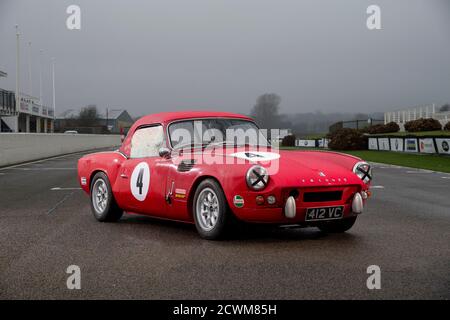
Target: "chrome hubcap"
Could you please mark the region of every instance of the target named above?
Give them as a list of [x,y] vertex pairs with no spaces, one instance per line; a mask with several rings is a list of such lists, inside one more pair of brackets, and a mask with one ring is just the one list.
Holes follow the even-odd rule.
[[199,223],[201,228],[206,231],[212,230],[215,226],[217,222],[220,213],[219,206],[218,198],[215,192],[210,188],[204,188],[200,193],[197,199],[196,207],[196,211],[197,219]]
[[98,179],[94,184],[91,195],[94,208],[97,213],[102,214],[106,208],[108,200],[108,195],[106,183],[103,179]]

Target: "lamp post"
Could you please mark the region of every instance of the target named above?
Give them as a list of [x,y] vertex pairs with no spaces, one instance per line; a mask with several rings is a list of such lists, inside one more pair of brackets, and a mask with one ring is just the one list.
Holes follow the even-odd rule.
[[31,52],[32,44],[30,40],[28,43],[28,59],[29,83],[29,92],[30,96],[33,96],[32,83],[32,65]]
[[20,108],[20,103],[19,84],[19,74],[20,68],[19,70],[20,60],[19,62],[20,58],[19,52],[20,48],[20,36],[18,28],[18,25],[15,26],[16,30],[16,92],[15,96],[16,100],[16,112],[17,110],[17,113]]
[[53,56],[52,61],[52,104],[54,115],[54,120],[56,119],[56,115],[55,90],[55,59]]
[[43,106],[42,97],[42,57],[43,51],[44,50],[40,49],[39,64],[39,97],[40,105]]

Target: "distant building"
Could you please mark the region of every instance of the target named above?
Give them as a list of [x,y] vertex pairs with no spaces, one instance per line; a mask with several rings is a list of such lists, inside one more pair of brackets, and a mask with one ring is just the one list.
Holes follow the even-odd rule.
[[127,111],[123,109],[109,109],[104,114],[100,114],[99,117],[95,123],[88,125],[79,122],[79,110],[70,109],[65,111],[58,116],[55,126],[55,130],[59,132],[63,132],[67,130],[75,130],[81,133],[121,133],[122,128],[125,134],[132,125],[134,121]]
[[105,121],[105,125],[107,125],[108,130],[112,133],[120,133],[121,127],[126,133],[134,122],[133,118],[130,115],[126,110],[122,109],[108,109],[105,113],[100,115],[100,119]]
[[[23,93],[20,94],[20,106],[16,107],[15,92],[6,90],[0,88],[0,132],[33,132],[42,133],[53,132],[54,120],[54,114],[53,109],[45,106],[40,103],[38,98],[27,95]],[[0,77],[5,77],[8,75],[4,72],[0,70]]]

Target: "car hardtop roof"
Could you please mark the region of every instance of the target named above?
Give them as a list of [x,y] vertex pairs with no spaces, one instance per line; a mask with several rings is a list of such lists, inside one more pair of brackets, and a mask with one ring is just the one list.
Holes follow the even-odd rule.
[[135,132],[139,127],[144,126],[160,123],[164,125],[173,121],[194,119],[203,118],[229,118],[240,119],[244,120],[253,121],[250,117],[241,114],[224,112],[210,111],[180,111],[178,112],[165,112],[148,115],[144,116],[139,119],[133,124],[119,149],[120,152],[126,156],[129,156],[130,152],[130,147],[131,139]]
[[158,123],[166,123],[179,120],[185,120],[199,118],[234,118],[248,120],[252,121],[253,120],[249,117],[241,114],[225,112],[211,111],[180,111],[176,112],[165,112],[144,116],[137,120],[134,127],[138,127],[144,125]]

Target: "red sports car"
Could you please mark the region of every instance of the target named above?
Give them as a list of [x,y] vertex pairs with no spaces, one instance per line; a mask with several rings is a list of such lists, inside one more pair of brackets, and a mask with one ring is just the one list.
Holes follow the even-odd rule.
[[120,148],[116,151],[95,153],[84,156],[78,161],[78,174],[80,186],[90,195],[92,212],[98,221],[116,221],[121,218],[124,211],[184,222],[194,223],[201,237],[209,239],[218,239],[235,221],[286,225],[315,226],[326,232],[345,232],[353,226],[358,214],[362,213],[369,194],[369,186],[372,176],[370,165],[356,157],[335,152],[279,150],[271,146],[252,119],[244,115],[220,112],[191,111],[163,113],[142,117],[130,129]]

